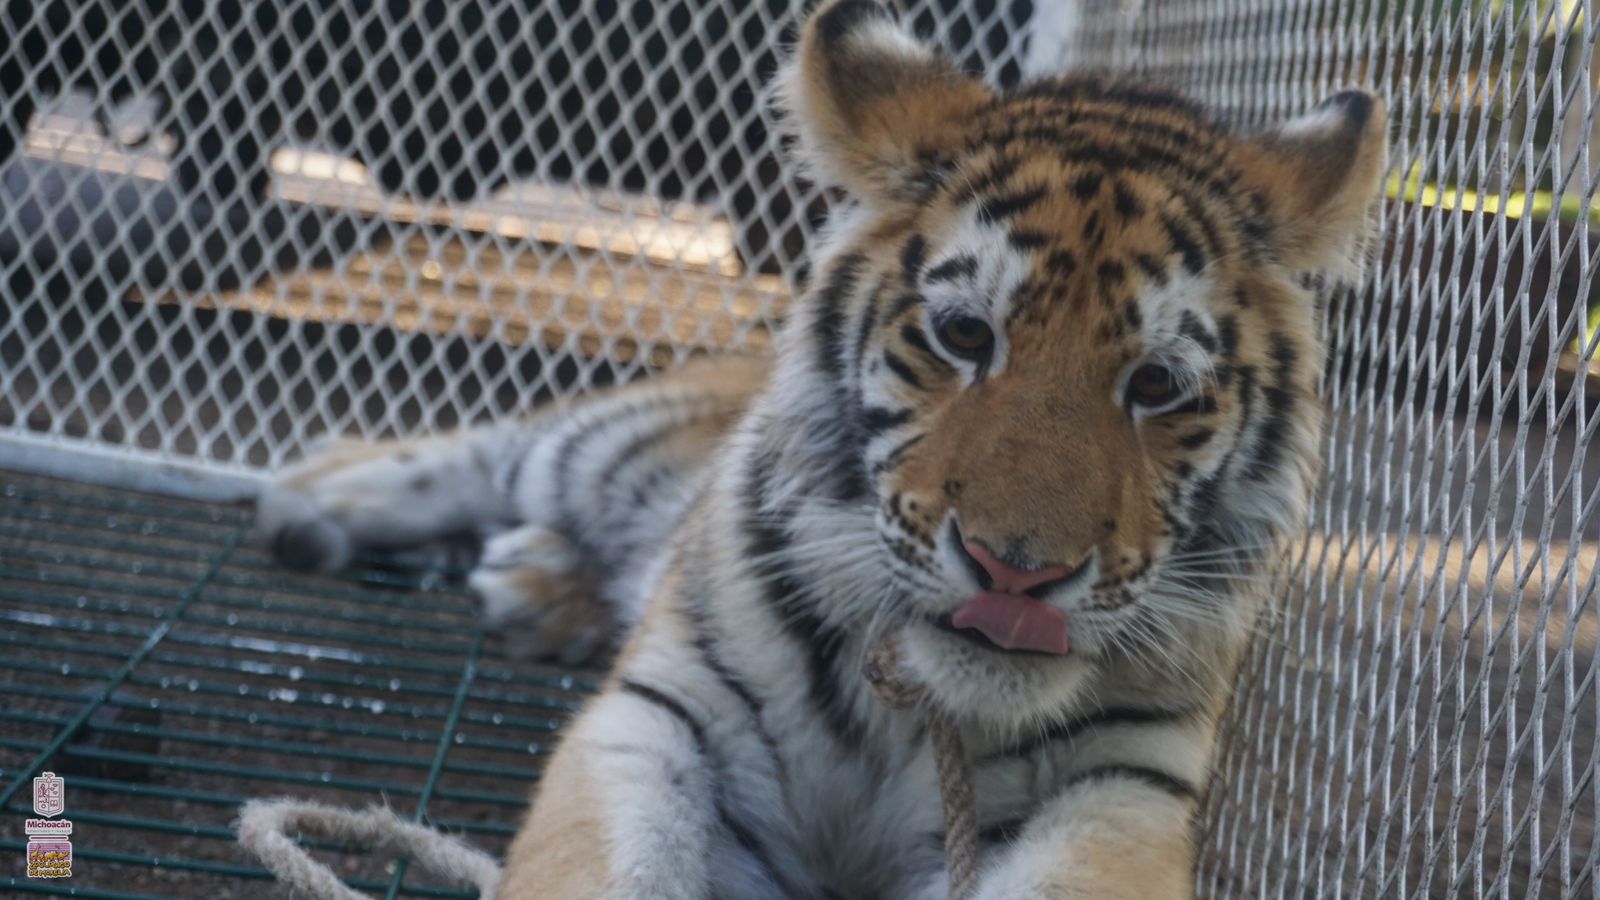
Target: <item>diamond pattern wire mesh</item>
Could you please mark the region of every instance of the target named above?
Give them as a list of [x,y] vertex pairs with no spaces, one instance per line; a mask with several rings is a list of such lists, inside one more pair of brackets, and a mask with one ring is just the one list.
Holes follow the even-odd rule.
[[[577,391],[703,350],[762,346],[795,278],[818,198],[776,168],[763,79],[801,4],[680,2],[289,0],[268,4],[0,0],[0,157],[0,439],[7,446],[94,451],[96,461],[190,462],[209,472],[251,473],[282,461],[316,433],[406,434],[515,413],[544,395]],[[912,18],[997,83],[1066,65],[1138,71],[1178,83],[1249,128],[1298,112],[1345,84],[1370,84],[1389,95],[1395,139],[1378,259],[1358,291],[1329,298],[1327,475],[1310,535],[1288,565],[1284,607],[1245,669],[1203,827],[1201,891],[1209,896],[1598,897],[1596,623],[1598,454],[1594,211],[1597,54],[1593,0],[1073,0],[1056,4],[916,0]],[[237,860],[217,848],[233,797],[283,783],[284,766],[327,767],[336,801],[371,797],[348,753],[404,758],[390,784],[417,785],[393,800],[498,845],[516,811],[447,792],[520,797],[536,761],[433,753],[459,711],[483,753],[530,753],[544,706],[493,706],[500,694],[548,695],[525,685],[464,679],[465,637],[365,668],[337,655],[306,663],[280,656],[307,641],[372,654],[362,634],[397,603],[472,634],[465,600],[448,593],[370,595],[332,582],[286,582],[248,549],[228,549],[234,514],[14,478],[0,509],[6,572],[8,665],[5,776],[16,776],[88,711],[100,730],[79,764],[160,766],[106,736],[151,737],[228,771],[191,767],[181,789],[107,776],[78,794],[111,831],[146,835],[92,862],[138,878],[152,854],[151,821],[178,842],[159,871],[205,880],[197,892],[255,894]],[[160,723],[108,719],[69,684],[81,678],[110,710],[163,701]],[[393,667],[409,695],[367,715],[316,699],[379,697]],[[338,634],[300,635],[293,611],[335,600]],[[351,877],[385,891],[398,877],[356,861]],[[381,723],[420,706],[423,722]],[[171,623],[135,666],[128,656]]]
[[1070,64],[1138,71],[1182,84],[1241,123],[1256,125],[1297,113],[1342,86],[1365,83],[1388,94],[1394,140],[1378,261],[1359,290],[1329,299],[1326,315],[1332,346],[1325,390],[1332,419],[1324,450],[1325,478],[1309,537],[1289,567],[1286,609],[1261,634],[1262,651],[1245,669],[1207,818],[1202,888],[1219,896],[1416,897],[1571,897],[1600,895],[1597,834],[1596,554],[1600,543],[1600,454],[1594,450],[1600,383],[1596,354],[1595,236],[1597,9],[1589,0],[1467,2],[1184,0],[1142,4],[1089,1],[1061,49]]
[[[765,346],[822,201],[780,164],[766,103],[779,45],[792,35],[800,0],[737,3],[714,0],[427,0],[281,0],[271,3],[5,1],[0,11],[0,274],[8,314],[0,324],[0,435],[17,442],[246,473],[279,464],[319,432],[369,436],[435,430],[514,413],[546,395],[571,393],[705,350]],[[1016,78],[1031,0],[915,0],[906,14],[981,70]]]

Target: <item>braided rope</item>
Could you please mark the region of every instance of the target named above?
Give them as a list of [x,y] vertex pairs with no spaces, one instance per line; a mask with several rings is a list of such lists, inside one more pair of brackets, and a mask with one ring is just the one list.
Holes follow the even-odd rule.
[[474,886],[484,898],[494,897],[501,874],[500,865],[487,854],[446,833],[400,819],[386,808],[374,807],[360,812],[310,801],[256,799],[243,805],[237,827],[239,843],[265,865],[278,879],[315,900],[369,900],[367,895],[347,887],[329,867],[313,857],[289,835],[300,834],[336,841],[347,846],[409,855],[420,867],[457,882]]
[[[945,828],[945,843],[950,900],[968,900],[976,890],[977,834],[975,803],[965,751],[958,728],[948,715],[935,708],[929,708],[928,717],[940,789]],[[900,667],[898,653],[892,638],[885,638],[872,648],[863,667],[863,673],[880,701],[892,709],[907,710],[922,704],[926,696],[925,688],[906,679]]]

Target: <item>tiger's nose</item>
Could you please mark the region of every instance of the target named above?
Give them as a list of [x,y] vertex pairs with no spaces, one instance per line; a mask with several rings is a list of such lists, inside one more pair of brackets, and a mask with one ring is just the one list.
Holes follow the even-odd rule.
[[1006,594],[1039,596],[1052,587],[1073,577],[1079,569],[1056,563],[1029,569],[1022,568],[1001,560],[985,545],[977,539],[959,540],[959,545],[965,552],[968,564],[984,589]]

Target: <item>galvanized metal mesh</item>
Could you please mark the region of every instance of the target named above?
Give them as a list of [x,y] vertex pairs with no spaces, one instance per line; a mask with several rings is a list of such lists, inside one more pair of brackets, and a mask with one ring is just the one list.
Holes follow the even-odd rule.
[[[361,808],[374,803],[462,835],[491,852],[502,852],[515,830],[561,722],[594,688],[601,673],[546,668],[508,660],[479,625],[475,600],[456,588],[460,579],[431,559],[367,561],[340,578],[291,575],[242,540],[249,526],[247,510],[0,471],[0,810],[8,824],[0,841],[0,892],[66,893],[101,898],[288,896],[266,883],[271,875],[240,853],[230,828],[244,799],[293,794]],[[32,814],[31,779],[43,770],[65,778],[65,818],[74,822],[72,878],[49,882],[25,877],[22,820]],[[313,843],[315,854],[361,890],[389,896],[474,896],[408,871],[405,863]]]
[[[0,147],[18,141],[0,177],[0,455],[82,476],[179,466],[204,474],[253,475],[328,429],[363,436],[447,429],[712,349],[762,346],[796,276],[819,199],[779,168],[763,104],[774,49],[798,18],[797,0],[648,2],[289,0],[273,4],[124,3],[4,0],[0,15]],[[1244,671],[1203,828],[1201,890],[1210,896],[1597,897],[1596,555],[1600,546],[1593,212],[1597,62],[1593,0],[1076,0],[1060,3],[916,0],[907,11],[922,29],[997,82],[1071,66],[1136,71],[1177,82],[1249,128],[1292,114],[1348,83],[1388,94],[1395,139],[1378,257],[1359,289],[1327,297],[1329,430],[1313,531],[1286,569],[1285,603]],[[273,600],[209,600],[246,552],[217,541],[238,522],[97,507],[121,500],[83,493],[78,525],[39,526],[42,507],[4,498],[10,528],[45,542],[7,556],[16,596],[40,597],[44,563],[117,580],[64,586],[7,620],[7,642],[30,649],[1,690],[53,691],[4,767],[10,777],[65,738],[79,717],[193,690],[188,733],[292,744],[282,731],[232,731],[239,723],[344,736],[340,709],[241,710],[221,694],[309,666],[268,655],[210,656],[242,622],[268,621]],[[133,511],[183,560],[127,555],[101,540]],[[385,754],[448,763],[439,727],[397,726]],[[220,840],[219,809],[248,788],[218,774],[211,800],[161,795],[211,813],[199,838]],[[354,698],[376,671],[322,656],[330,696]],[[461,669],[428,669],[432,713],[461,712]],[[55,682],[86,672],[105,695],[84,700]],[[297,647],[313,635],[260,638]]]
[[1594,195],[1600,147],[1593,147],[1600,76],[1595,3],[1533,1],[1166,0],[1160,3],[1087,2],[1062,47],[1071,64],[1132,70],[1177,82],[1247,126],[1280,119],[1349,84],[1376,87],[1388,96],[1394,143],[1378,260],[1360,289],[1327,298],[1326,321],[1332,344],[1325,390],[1332,420],[1324,448],[1325,478],[1310,534],[1290,567],[1285,609],[1260,635],[1261,653],[1246,667],[1207,818],[1202,887],[1218,896],[1415,897],[1570,897],[1599,895],[1597,833],[1596,555],[1600,544],[1600,455],[1598,451]]
[[[602,0],[429,0],[297,0],[244,4],[6,0],[0,13],[0,209],[0,276],[7,315],[0,323],[0,436],[46,455],[61,448],[243,474],[279,464],[322,431],[368,437],[435,430],[515,413],[541,397],[578,391],[704,350],[765,346],[821,202],[779,162],[767,101],[781,43],[792,38],[800,0]],[[906,14],[980,70],[1015,78],[1031,6],[1028,0],[915,0]]]

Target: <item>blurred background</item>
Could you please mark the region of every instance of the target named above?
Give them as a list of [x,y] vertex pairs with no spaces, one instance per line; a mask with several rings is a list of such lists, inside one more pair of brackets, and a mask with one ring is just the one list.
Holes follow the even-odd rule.
[[[86,3],[7,0],[0,28],[15,39],[0,65],[0,261],[11,320],[0,328],[0,427],[26,444],[204,469],[207,473],[245,473],[282,463],[308,436],[327,431],[366,436],[449,428],[709,350],[763,346],[791,288],[804,277],[804,245],[826,204],[781,164],[767,100],[780,46],[792,37],[800,8],[787,2],[462,2]],[[939,1],[914,15],[923,30],[946,36],[972,68],[1016,81],[1032,4]]]

